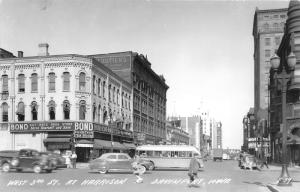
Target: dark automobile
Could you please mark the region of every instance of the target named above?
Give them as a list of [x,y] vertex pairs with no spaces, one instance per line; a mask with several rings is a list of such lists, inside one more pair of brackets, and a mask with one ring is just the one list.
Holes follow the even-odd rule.
[[[100,157],[89,162],[89,168],[93,170],[97,170],[100,173],[104,174],[110,171],[125,171],[132,172],[133,170],[132,163],[135,162],[135,159],[132,159],[128,154],[124,153],[105,153]],[[154,168],[153,163],[147,160],[142,159],[138,162],[142,165],[142,169],[141,172],[144,173],[148,168],[148,170],[152,170]]]
[[43,155],[47,155],[49,157],[52,164],[54,168],[55,169],[63,167],[66,167],[66,162],[65,158],[60,155],[60,154],[48,151],[46,152],[42,152],[39,154]]
[[18,171],[22,171],[24,169],[28,169],[28,168],[32,169],[35,173],[40,173],[44,170],[49,173],[52,172],[53,168],[50,158],[46,155],[40,154],[37,150],[29,149],[22,149],[19,151],[0,151],[0,160],[1,170],[4,172],[8,172],[12,169],[14,169]]

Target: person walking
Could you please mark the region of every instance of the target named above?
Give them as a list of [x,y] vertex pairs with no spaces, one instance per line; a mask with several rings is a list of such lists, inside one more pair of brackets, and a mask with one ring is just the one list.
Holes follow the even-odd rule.
[[197,159],[198,155],[199,154],[194,154],[193,158],[190,161],[188,173],[188,175],[190,179],[189,187],[192,187],[193,185],[193,183],[196,177],[197,179],[198,175],[198,171],[200,167],[200,165]]
[[65,157],[66,161],[67,168],[71,168],[72,167],[71,164],[71,157],[72,156],[68,155]]
[[142,169],[142,165],[140,163],[140,158],[137,154],[135,157],[135,161],[132,163],[133,173],[137,178],[136,183],[142,183],[143,181],[142,175],[143,175]]
[[71,156],[72,166],[74,168],[76,168],[77,155],[74,150]]
[[268,161],[267,156],[269,155],[264,155],[262,158],[262,163],[260,167],[261,170],[265,165],[269,170],[268,164]]

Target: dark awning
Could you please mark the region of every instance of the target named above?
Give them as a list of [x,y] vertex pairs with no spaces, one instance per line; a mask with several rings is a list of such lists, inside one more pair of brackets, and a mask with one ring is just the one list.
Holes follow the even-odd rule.
[[46,138],[45,140],[44,138],[44,143],[52,143],[50,142],[55,143],[70,143],[70,138]]
[[128,149],[134,149],[137,147],[132,143],[123,143],[124,146]]
[[[112,148],[112,144],[111,141],[110,141],[95,139],[94,142],[94,148],[97,149],[110,149]],[[123,150],[128,149],[125,146],[118,142],[113,141],[113,148],[116,149]]]

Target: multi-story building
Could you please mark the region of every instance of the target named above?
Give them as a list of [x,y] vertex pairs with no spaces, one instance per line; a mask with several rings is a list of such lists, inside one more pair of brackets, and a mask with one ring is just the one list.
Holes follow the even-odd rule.
[[171,120],[166,122],[166,143],[169,144],[175,145],[184,144],[188,145],[189,144],[189,140],[190,138],[188,133],[181,128],[181,121],[179,120]]
[[[300,165],[300,81],[299,77],[300,71],[300,34],[299,30],[300,26],[300,1],[290,1],[288,11],[288,16],[284,34],[277,52],[277,54],[280,58],[280,62],[277,71],[271,68],[270,75],[270,131],[269,129],[270,137],[271,159],[276,162],[283,162],[283,132],[286,131],[287,137],[287,157],[290,164]],[[288,65],[288,56],[292,53],[294,53],[296,57],[296,64],[295,68],[291,70]],[[285,79],[289,81],[282,85],[280,81],[276,78],[283,75],[286,77],[286,73],[291,75],[290,79]],[[286,95],[286,102],[284,105],[283,101],[284,91]],[[283,116],[286,117],[284,122]],[[286,114],[282,114],[285,110]],[[285,68],[285,71],[281,70]]]
[[181,124],[181,128],[190,135],[189,142],[190,145],[194,146],[200,150],[204,151],[203,150],[203,132],[201,120],[200,116],[194,116],[190,117],[180,117]]
[[214,120],[212,131],[212,148],[220,148],[224,147],[222,145],[222,123],[220,122],[215,122]]
[[133,108],[132,115],[134,136],[136,144],[160,144],[166,142],[166,94],[168,87],[163,76],[162,75],[158,75],[151,69],[151,64],[145,56],[134,52],[129,51],[127,52],[91,55],[90,56],[94,58],[100,63],[111,69],[113,71],[132,86],[132,94],[133,96],[128,99],[133,103],[132,109]]
[[43,151],[48,150],[57,150],[61,151],[76,149],[79,161],[86,161],[92,154],[97,156],[108,150],[126,150],[132,148],[133,138],[131,118],[132,116],[132,86],[109,69],[95,59],[91,57],[79,55],[49,55],[48,48],[48,44],[39,44],[40,51],[38,56],[28,57],[23,57],[23,53],[19,51],[19,57],[3,58],[0,59],[0,80],[1,100],[0,101],[1,111],[0,117],[1,125],[0,133],[1,139],[0,149],[11,149],[16,150],[22,148],[32,148]]
[[268,86],[269,80],[270,60],[271,56],[275,53],[278,48],[282,38],[284,30],[284,26],[286,21],[287,15],[287,9],[278,9],[260,10],[256,8],[254,16],[253,27],[254,49],[254,110],[256,117],[259,110],[263,110],[267,111],[269,104],[269,93]]

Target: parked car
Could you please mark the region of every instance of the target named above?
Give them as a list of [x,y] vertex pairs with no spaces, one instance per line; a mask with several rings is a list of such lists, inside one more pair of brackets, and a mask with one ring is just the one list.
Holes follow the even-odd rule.
[[[135,160],[131,158],[128,154],[124,153],[104,153],[106,154],[102,154],[99,158],[89,161],[89,168],[92,170],[96,170],[100,172],[98,173],[104,174],[110,171],[127,171],[132,172],[133,170],[132,164]],[[142,172],[144,173],[147,169],[150,170],[154,168],[153,164],[149,161],[144,159],[140,159],[140,161],[139,161],[142,166]]]
[[243,154],[240,161],[240,165],[241,169],[252,169],[250,170],[257,168],[258,166],[258,164],[255,157],[252,155],[248,154],[244,154],[244,156]]
[[41,154],[48,155],[48,157],[49,157],[52,164],[55,170],[56,169],[62,167],[66,167],[66,161],[64,157],[63,157],[59,154],[52,152],[49,151],[45,152],[41,152]]
[[40,173],[44,170],[49,173],[53,171],[53,166],[51,162],[51,160],[47,155],[39,153],[37,150],[31,149],[22,149],[19,151],[0,151],[0,160],[1,170],[4,172],[8,172],[13,169],[18,170],[16,171],[21,171],[24,169],[28,169],[28,168],[32,169],[35,173]]

